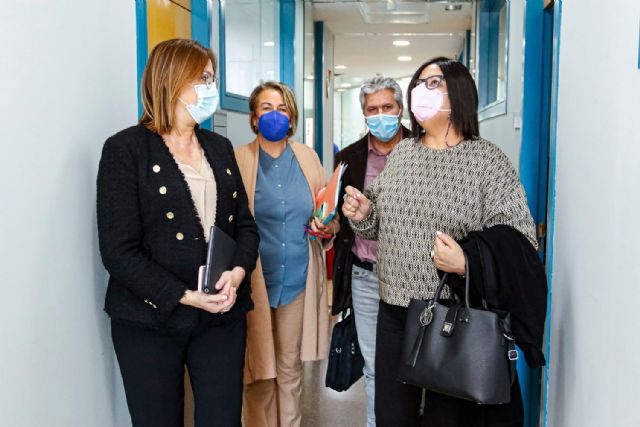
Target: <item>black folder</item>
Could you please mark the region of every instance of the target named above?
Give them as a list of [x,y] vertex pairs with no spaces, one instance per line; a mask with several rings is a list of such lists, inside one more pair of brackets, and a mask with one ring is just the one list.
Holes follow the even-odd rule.
[[214,286],[220,278],[223,272],[228,270],[232,267],[232,263],[236,248],[236,242],[228,235],[216,226],[211,226],[210,235],[207,252],[207,257],[202,288],[203,293],[214,294],[219,292]]

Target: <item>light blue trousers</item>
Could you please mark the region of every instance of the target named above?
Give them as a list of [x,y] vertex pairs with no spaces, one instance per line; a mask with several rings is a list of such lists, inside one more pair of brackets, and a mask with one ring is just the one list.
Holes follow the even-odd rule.
[[375,273],[354,265],[352,271],[352,300],[359,345],[364,358],[364,364],[365,390],[367,401],[367,427],[375,427],[376,423],[374,406],[375,398],[375,361],[376,339],[376,331],[379,301],[379,291],[378,278]]

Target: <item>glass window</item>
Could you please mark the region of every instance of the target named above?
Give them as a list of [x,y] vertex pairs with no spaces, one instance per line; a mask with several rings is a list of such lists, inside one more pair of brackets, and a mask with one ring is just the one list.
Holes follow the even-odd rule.
[[269,80],[279,80],[279,39],[277,30],[279,26],[279,0],[234,0],[221,2],[223,10],[224,27],[225,73],[225,94],[249,97],[255,86],[262,82]]
[[507,95],[508,45],[508,28],[509,16],[508,3],[504,0],[482,0],[477,3],[477,53],[474,59],[475,64],[470,64],[475,70],[479,93],[479,104],[480,110],[502,104],[500,111],[495,109],[494,113],[499,114],[506,111],[504,105]]

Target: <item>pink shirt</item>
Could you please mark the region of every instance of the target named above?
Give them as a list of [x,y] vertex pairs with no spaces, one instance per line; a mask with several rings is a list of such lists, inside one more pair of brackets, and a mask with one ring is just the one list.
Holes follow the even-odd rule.
[[[364,188],[363,190],[368,188],[369,186],[382,171],[386,164],[388,155],[382,153],[374,147],[369,136],[368,145],[368,150],[367,163],[365,175]],[[352,251],[360,260],[375,263],[377,260],[377,242],[360,238],[361,237],[356,236]]]

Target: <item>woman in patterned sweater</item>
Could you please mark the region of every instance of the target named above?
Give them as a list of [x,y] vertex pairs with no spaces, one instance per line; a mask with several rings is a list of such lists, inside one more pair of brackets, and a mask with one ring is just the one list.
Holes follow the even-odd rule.
[[[376,418],[379,426],[513,426],[522,424],[522,404],[516,380],[512,393],[512,402],[506,405],[482,405],[426,391],[424,417],[419,416],[423,389],[396,381],[396,368],[399,364],[406,314],[410,299],[432,299],[439,280],[437,270],[463,275],[465,271],[465,259],[461,246],[456,242],[472,232],[500,224],[508,225],[523,234],[536,247],[535,228],[518,175],[508,159],[497,146],[479,137],[477,113],[478,97],[475,84],[469,72],[461,63],[445,58],[436,58],[420,66],[409,85],[408,100],[411,109],[412,137],[401,141],[389,158],[384,170],[364,194],[352,187],[347,187],[343,211],[357,236],[379,241],[378,269],[381,299],[377,332],[376,372],[381,372],[376,382]],[[445,287],[443,298],[449,298],[449,290]]]

